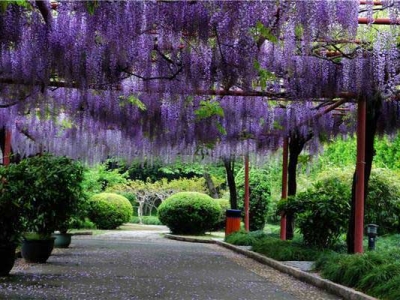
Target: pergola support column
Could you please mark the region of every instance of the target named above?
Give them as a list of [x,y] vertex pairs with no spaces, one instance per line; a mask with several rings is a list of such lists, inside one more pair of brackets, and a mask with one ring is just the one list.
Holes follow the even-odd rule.
[[[283,149],[283,153],[282,174],[282,191],[281,198],[283,199],[287,199],[287,189],[288,183],[287,185],[288,175],[288,137],[286,137],[285,139],[284,137]],[[286,216],[284,212],[281,212],[280,229],[280,239],[282,240],[286,240]]]
[[245,225],[245,230],[248,231],[249,231],[249,193],[250,192],[249,187],[249,158],[248,154],[246,155],[245,156],[245,186],[244,201]]
[[364,189],[365,181],[365,147],[366,125],[366,99],[361,97],[358,101],[357,124],[357,153],[356,176],[356,184],[355,207],[355,217],[354,252],[357,253],[363,253],[363,244],[364,222],[364,209],[365,193]]

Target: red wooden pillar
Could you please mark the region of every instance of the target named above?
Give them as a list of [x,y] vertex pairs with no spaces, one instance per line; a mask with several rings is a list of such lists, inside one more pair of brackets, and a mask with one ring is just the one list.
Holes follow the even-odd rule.
[[10,164],[11,148],[11,132],[8,130],[6,130],[5,133],[5,141],[3,157],[3,164],[4,166],[8,166]]
[[[284,140],[283,147],[283,153],[282,174],[282,189],[281,198],[283,199],[287,199],[287,190],[288,170],[288,138],[287,136]],[[286,240],[286,217],[284,213],[282,211],[281,215],[280,230],[280,239],[282,240]]]
[[249,231],[249,157],[247,154],[245,157],[245,190],[244,197],[245,223],[245,230],[248,231]]
[[361,97],[358,101],[357,130],[357,147],[356,184],[355,209],[355,220],[354,249],[355,253],[363,253],[363,244],[364,222],[364,200],[365,164],[365,146],[366,124],[366,99]]

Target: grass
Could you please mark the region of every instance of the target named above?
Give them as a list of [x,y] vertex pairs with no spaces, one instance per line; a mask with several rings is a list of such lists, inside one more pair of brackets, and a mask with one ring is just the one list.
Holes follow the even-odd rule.
[[400,299],[400,234],[390,235],[377,238],[375,251],[367,251],[367,239],[364,240],[365,253],[354,255],[345,254],[343,241],[333,250],[326,251],[315,249],[308,247],[303,244],[301,235],[295,235],[294,241],[283,241],[279,239],[279,226],[269,226],[263,231],[250,232],[240,231],[232,234],[226,237],[226,242],[237,245],[243,245],[252,246],[253,251],[257,252],[271,258],[282,261],[293,260],[309,260],[316,261],[315,266],[316,270],[325,278],[337,283],[353,288],[380,299],[389,300],[396,300]]
[[352,255],[344,254],[331,254],[320,258],[316,263],[316,269],[320,271],[322,276],[337,283],[354,288],[372,296],[382,299],[391,300],[400,299],[400,234],[377,238],[376,251],[370,251],[366,250],[363,254]]

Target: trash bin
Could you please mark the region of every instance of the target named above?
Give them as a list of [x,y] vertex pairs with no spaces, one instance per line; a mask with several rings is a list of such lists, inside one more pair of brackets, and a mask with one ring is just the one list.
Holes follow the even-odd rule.
[[227,211],[226,209],[226,218],[225,235],[228,235],[232,233],[240,230],[241,214],[241,210],[232,209],[228,209]]

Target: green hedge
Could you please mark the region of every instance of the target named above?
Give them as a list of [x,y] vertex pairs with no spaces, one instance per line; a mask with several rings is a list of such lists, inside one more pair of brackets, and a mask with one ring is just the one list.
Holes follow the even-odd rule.
[[182,192],[173,195],[166,199],[158,208],[158,216],[160,221],[167,226],[168,226],[172,233],[179,234],[203,234],[207,231],[211,231],[220,218],[221,208],[216,200],[205,194],[194,192]]
[[102,229],[114,229],[125,223],[129,222],[133,216],[132,211],[132,206],[128,199],[120,195],[112,193],[101,193],[92,196],[89,201],[89,209],[88,214],[91,221],[96,224],[97,228]]

